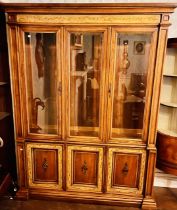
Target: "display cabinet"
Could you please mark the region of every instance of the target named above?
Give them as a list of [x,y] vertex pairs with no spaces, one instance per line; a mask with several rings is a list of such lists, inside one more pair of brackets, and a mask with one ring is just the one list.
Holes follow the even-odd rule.
[[177,94],[177,38],[169,38],[168,41],[166,56],[164,69],[163,80],[160,108],[159,117],[158,129],[157,140],[157,167],[165,171],[165,172],[177,175],[177,158],[176,154],[177,146]]
[[169,19],[169,14],[173,12],[175,5],[168,4],[36,4],[6,4],[5,8],[7,19],[8,41],[9,42],[14,111],[14,120],[16,127],[16,148],[18,168],[19,191],[18,196],[22,198],[35,197],[43,197],[90,202],[136,206],[147,208],[155,208],[156,204],[152,196],[153,179],[156,156],[155,138],[161,79]]

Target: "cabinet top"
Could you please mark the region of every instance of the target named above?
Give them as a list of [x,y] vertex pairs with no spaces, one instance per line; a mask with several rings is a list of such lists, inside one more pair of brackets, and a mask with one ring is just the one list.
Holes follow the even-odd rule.
[[108,13],[113,14],[122,13],[131,13],[129,14],[137,13],[141,14],[142,13],[172,13],[177,6],[177,4],[171,3],[66,3],[14,3],[1,3],[0,5],[2,9],[6,11],[7,12],[11,13],[15,12],[16,13],[34,13],[36,12],[45,14],[46,13],[60,13],[65,14],[69,13],[76,14],[88,13],[95,14],[104,14]]

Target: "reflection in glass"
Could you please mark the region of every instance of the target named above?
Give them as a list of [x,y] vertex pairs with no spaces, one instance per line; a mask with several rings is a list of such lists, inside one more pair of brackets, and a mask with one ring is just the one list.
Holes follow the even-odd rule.
[[147,80],[147,74],[149,57],[150,45],[151,36],[143,34],[118,34],[117,39],[116,65],[115,73],[114,92],[113,108],[112,131],[112,137],[122,137],[137,138],[141,138],[142,134],[144,113],[145,104],[145,100]]
[[101,65],[102,50],[101,46],[102,34],[100,33],[72,33],[70,36],[70,134],[74,135],[98,136],[99,120],[100,89]]
[[25,32],[25,56],[26,66],[27,88],[28,105],[29,127],[29,132],[34,133],[40,133],[57,134],[57,117],[56,94],[57,77],[56,66],[56,34],[52,33],[31,33]]

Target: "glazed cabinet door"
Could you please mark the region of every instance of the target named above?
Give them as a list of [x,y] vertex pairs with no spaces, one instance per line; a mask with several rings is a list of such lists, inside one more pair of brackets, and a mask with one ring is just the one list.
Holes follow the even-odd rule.
[[61,92],[60,88],[61,84],[61,54],[62,50],[60,46],[62,42],[61,37],[61,33],[60,29],[51,29],[53,28],[47,30],[41,27],[40,28],[36,27],[21,27],[19,33],[21,38],[21,42],[19,43],[19,47],[21,54],[24,58],[19,61],[22,67],[20,73],[21,77],[20,78],[22,87],[26,87],[26,92],[25,89],[21,90],[21,97],[23,100],[24,109],[23,116],[23,122],[27,122],[23,124],[25,136],[30,135],[40,136],[43,135],[52,135],[61,136]]
[[28,182],[29,187],[36,188],[47,188],[51,189],[60,190],[62,189],[62,146],[58,145],[42,144],[32,143],[28,143],[26,147],[27,154]]
[[108,98],[108,113],[109,131],[108,138],[112,140],[121,139],[141,139],[145,141],[147,138],[148,122],[150,110],[151,96],[153,81],[155,55],[156,45],[157,33],[156,29],[151,28],[143,29],[139,28],[127,29],[119,29],[115,28],[112,32],[112,48],[111,50],[112,54],[111,58],[113,58],[110,65],[111,71],[109,82],[109,88],[112,94]]
[[103,127],[104,105],[105,101],[104,94],[104,87],[106,60],[107,33],[107,29],[103,27],[86,27],[80,26],[78,27],[66,28],[65,33],[65,41],[66,72],[66,81],[68,81],[67,88],[66,99],[68,110],[66,117],[66,124],[67,136],[72,137],[77,140],[78,137],[87,137],[87,139],[90,137],[95,139],[102,138],[103,134]]

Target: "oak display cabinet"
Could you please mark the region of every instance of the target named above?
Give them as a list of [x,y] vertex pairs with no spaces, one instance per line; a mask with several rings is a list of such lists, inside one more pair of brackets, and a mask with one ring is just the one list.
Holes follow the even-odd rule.
[[175,5],[169,4],[37,4],[6,4],[5,9],[7,20],[8,39],[10,52],[11,78],[14,102],[14,119],[16,127],[16,148],[18,167],[18,177],[20,189],[17,195],[22,198],[37,197],[57,198],[67,200],[78,200],[84,202],[136,206],[147,208],[156,208],[152,193],[156,153],[155,140],[161,78],[163,62],[169,23],[169,14],[173,12]]
[[169,38],[168,41],[167,49],[164,68],[163,80],[161,97],[160,104],[159,121],[158,125],[157,144],[157,167],[170,174],[177,175],[177,157],[176,153],[177,149],[177,38]]

